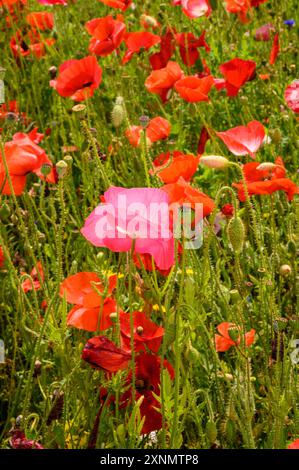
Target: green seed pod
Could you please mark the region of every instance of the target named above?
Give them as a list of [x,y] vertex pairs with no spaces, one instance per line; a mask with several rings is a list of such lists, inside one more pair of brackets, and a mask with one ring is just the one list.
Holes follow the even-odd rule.
[[111,113],[111,119],[112,123],[115,128],[119,128],[123,122],[125,118],[125,112],[123,104],[117,99],[116,104],[115,104]]
[[193,346],[189,340],[189,342],[186,351],[186,359],[192,363],[194,363],[192,364],[198,363],[200,355],[199,351],[195,348]]
[[59,179],[63,179],[66,175],[68,171],[68,165],[65,161],[61,160],[56,164],[56,168]]
[[217,427],[214,421],[209,420],[207,423],[206,428],[206,433],[209,440],[210,444],[213,444],[215,441],[217,437]]
[[227,228],[228,238],[232,248],[234,252],[238,254],[242,251],[245,239],[245,230],[243,222],[241,218],[237,216],[234,216],[230,221]]
[[231,303],[235,304],[241,301],[242,299],[238,290],[237,289],[233,289],[229,291]]

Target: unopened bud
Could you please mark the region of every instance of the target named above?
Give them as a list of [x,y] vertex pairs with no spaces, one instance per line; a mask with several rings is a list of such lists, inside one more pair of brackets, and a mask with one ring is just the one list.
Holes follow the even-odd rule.
[[66,175],[68,170],[68,165],[65,161],[61,160],[56,164],[56,169],[59,179],[63,179]]
[[280,267],[280,275],[284,277],[288,277],[292,272],[292,270],[291,266],[290,266],[286,264],[285,264]]
[[228,238],[232,248],[235,253],[239,253],[242,251],[244,242],[245,240],[245,230],[244,225],[241,218],[237,216],[232,218],[229,222],[227,229],[228,234]]
[[69,165],[67,166],[71,166],[73,162],[73,157],[70,155],[66,155],[64,158],[64,161]]
[[73,105],[72,111],[78,115],[80,117],[84,117],[86,113],[86,106],[83,104],[78,104],[74,106]]
[[256,169],[259,171],[273,171],[277,166],[277,165],[271,162],[264,162],[257,166]]
[[210,168],[219,169],[223,169],[227,167],[230,163],[228,159],[222,156],[212,155],[208,155],[210,156],[203,156],[199,159],[201,164]]
[[206,433],[209,440],[210,444],[212,444],[216,441],[217,435],[217,427],[215,423],[215,422],[210,420],[210,421],[207,422],[206,429]]
[[121,97],[118,97],[114,106],[111,113],[111,120],[114,127],[116,128],[120,127],[123,122],[125,118],[125,110],[123,104],[123,98]]

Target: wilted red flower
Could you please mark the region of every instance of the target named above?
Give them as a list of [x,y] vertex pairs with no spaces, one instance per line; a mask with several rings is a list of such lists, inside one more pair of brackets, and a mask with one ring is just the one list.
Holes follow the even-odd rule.
[[109,373],[114,373],[127,368],[128,365],[131,359],[131,354],[127,351],[123,349],[116,346],[112,341],[107,338],[103,336],[97,336],[89,339],[84,348],[82,352],[82,359],[88,363],[94,368],[103,370]]
[[299,439],[296,440],[289,444],[287,448],[290,449],[294,449],[298,450],[299,448]]
[[265,130],[263,126],[260,122],[256,121],[250,121],[247,126],[239,126],[228,130],[223,132],[216,132],[216,134],[225,144],[231,152],[235,155],[240,156],[249,154],[253,158],[255,158],[255,154],[258,150],[262,144],[265,137]]
[[110,318],[110,314],[116,312],[116,302],[110,297],[116,286],[116,275],[109,276],[107,290],[105,293],[105,285],[98,275],[92,272],[81,272],[67,278],[61,283],[60,290],[60,296],[66,298],[67,302],[75,305],[70,311],[68,315],[67,322],[68,326],[71,326],[89,331],[105,330],[113,324]]
[[113,8],[116,8],[121,10],[124,11],[131,5],[132,1],[133,0],[98,0],[102,3]]
[[198,18],[204,16],[208,16],[210,15],[212,10],[211,8],[208,0],[173,0],[173,4],[181,6],[183,11],[185,15],[191,18]]
[[205,32],[204,30],[199,38],[196,38],[193,33],[179,33],[175,35],[176,41],[179,46],[180,54],[183,61],[187,66],[193,66],[199,57],[199,53],[197,49],[198,48],[203,46],[208,53],[210,49],[205,39]]
[[85,28],[92,36],[89,47],[89,51],[99,56],[107,56],[112,52],[119,47],[123,39],[126,27],[124,23],[118,20],[114,20],[112,16],[107,16],[103,18],[97,18],[90,21],[85,24]]
[[185,181],[190,181],[197,169],[199,162],[199,156],[195,156],[191,154],[185,154],[180,151],[176,150],[175,151],[163,153],[158,156],[153,162],[154,169],[154,173],[165,183],[173,183],[177,182],[180,177],[184,177]]
[[215,336],[216,352],[224,352],[228,350],[233,346],[237,346],[245,342],[245,347],[249,347],[254,341],[255,334],[255,330],[253,328],[248,332],[244,334],[242,333],[241,328],[233,323],[227,322],[223,322],[216,327],[220,335],[216,334]]
[[270,39],[271,33],[276,30],[275,29],[274,25],[272,23],[268,23],[264,25],[263,25],[256,30],[255,33],[254,37],[256,41],[269,41]]
[[217,89],[227,88],[226,89],[228,97],[233,97],[237,95],[241,87],[248,81],[252,80],[255,74],[256,64],[254,61],[249,60],[245,60],[238,58],[236,58],[222,64],[219,68],[225,79],[215,79],[215,85]]
[[183,72],[180,67],[176,62],[169,61],[166,67],[161,69],[152,71],[145,81],[145,86],[149,92],[157,94],[161,97],[162,101],[166,101],[169,96],[169,92],[174,86],[177,81],[183,77]]
[[161,42],[160,36],[154,34],[146,31],[146,32],[139,31],[139,32],[126,33],[124,41],[128,49],[125,54],[122,60],[123,64],[127,63],[132,57],[135,53],[138,53],[144,50],[148,50],[155,45]]
[[16,429],[11,432],[12,436],[9,442],[10,446],[14,449],[44,449],[44,448],[41,444],[34,440],[30,440],[26,438],[25,434],[22,430]]
[[[135,385],[136,389],[135,398],[137,401],[141,396],[145,397],[140,407],[141,418],[145,417],[145,421],[141,433],[143,434],[147,434],[153,431],[161,429],[162,425],[162,416],[160,412],[160,405],[154,394],[160,397],[160,388],[161,362],[160,357],[152,354],[142,353],[136,357],[135,368]],[[132,390],[131,388],[120,397],[120,402],[122,407],[126,406],[132,401]],[[172,381],[174,378],[174,371],[171,365],[164,359],[163,367],[167,369]],[[127,385],[131,384],[132,380],[132,372],[129,373],[127,380]]]
[[184,100],[191,102],[209,101],[208,94],[214,84],[214,80],[212,76],[202,77],[204,78],[198,78],[194,76],[189,76],[178,80],[175,84],[175,89]]
[[288,85],[285,91],[284,96],[287,103],[290,109],[296,113],[299,113],[299,80],[295,80],[289,85]]
[[167,29],[166,33],[161,37],[160,47],[160,51],[151,55],[149,60],[152,68],[154,70],[165,68],[173,53],[175,49],[175,33],[173,30]]
[[49,29],[53,29],[54,25],[54,17],[53,13],[45,12],[32,12],[26,16],[26,21],[29,25],[42,31]]
[[39,59],[46,54],[46,46],[51,47],[55,42],[54,38],[47,39],[43,39],[38,32],[39,31],[31,30],[25,35],[19,31],[11,38],[10,43],[10,47],[15,57],[26,57],[32,54],[34,56]]
[[[133,317],[134,333],[134,351],[145,351],[147,346],[152,352],[156,353],[160,347],[164,333],[164,328],[157,325],[148,318],[144,312],[137,311],[132,313]],[[127,350],[131,350],[131,325],[130,323],[131,317],[130,313],[126,313],[122,312],[120,315],[120,328],[122,344],[122,347]]]
[[[195,209],[195,204],[201,204],[203,211],[203,217],[206,217],[214,210],[215,206],[214,201],[207,195],[196,188],[194,188],[181,177],[180,177],[176,183],[168,184],[160,188],[168,194],[169,198],[170,210],[172,207],[172,205],[178,205],[182,206],[185,204],[190,204],[191,209]],[[194,222],[197,223],[198,219]]]
[[[256,162],[251,162],[244,165],[243,169],[247,185],[247,189],[249,196],[254,195],[269,195],[276,191],[284,191],[287,195],[289,200],[293,199],[294,195],[299,193],[299,188],[296,184],[286,177],[286,171],[281,157],[278,157],[270,169],[268,168],[263,169],[263,164]],[[243,183],[233,183],[232,185],[238,189],[238,196],[241,201],[245,201],[246,197]]]
[[278,33],[276,33],[273,40],[273,44],[271,50],[269,59],[269,63],[270,65],[274,65],[276,61],[277,57],[279,53],[280,48],[279,43],[279,37]]
[[[36,266],[32,270],[30,274],[31,278],[32,278],[32,282],[31,283],[30,279],[26,279],[22,284],[22,288],[25,293],[34,289],[36,291],[40,289],[41,287],[41,282],[39,281],[44,281],[44,274],[41,262],[38,262]],[[23,272],[22,271],[21,275],[27,274]]]
[[59,68],[59,76],[54,80],[50,81],[50,85],[63,97],[69,97],[73,100],[79,102],[84,101],[84,100],[93,96],[94,92],[100,85],[102,78],[102,70],[98,64],[96,58],[93,56],[88,56],[79,60],[69,60],[63,63]]
[[[165,119],[161,117],[157,117],[150,120],[148,125],[145,130],[147,142],[149,146],[156,141],[165,139],[169,136],[171,128],[170,123]],[[135,147],[139,146],[143,128],[142,126],[132,126],[126,130],[125,134],[131,145]]]
[[[38,134],[36,128],[28,134],[17,133],[13,136],[13,140],[5,143],[4,150],[8,170],[15,195],[21,195],[25,187],[27,174],[32,172],[36,174],[40,177],[51,183],[56,182],[53,168],[45,179],[41,172],[42,165],[49,165],[52,169],[52,163],[47,156],[44,150],[36,144],[37,139],[40,141],[42,134]],[[7,178],[4,163],[2,160],[2,156],[0,153],[0,185],[2,194],[9,195],[11,194],[10,184]]]

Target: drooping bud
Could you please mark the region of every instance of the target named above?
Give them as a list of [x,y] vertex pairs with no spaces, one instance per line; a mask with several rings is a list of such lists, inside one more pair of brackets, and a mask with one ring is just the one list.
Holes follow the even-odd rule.
[[232,248],[234,252],[238,254],[242,251],[245,239],[245,230],[244,225],[241,218],[237,216],[235,216],[230,220],[228,225],[227,228],[228,238]]
[[287,277],[292,273],[292,269],[290,265],[286,264],[285,264],[280,267],[280,275],[283,277]]
[[210,155],[208,156],[202,156],[200,159],[200,163],[205,166],[210,168],[219,169],[223,169],[229,166],[230,163],[228,159],[222,156],[214,155]]

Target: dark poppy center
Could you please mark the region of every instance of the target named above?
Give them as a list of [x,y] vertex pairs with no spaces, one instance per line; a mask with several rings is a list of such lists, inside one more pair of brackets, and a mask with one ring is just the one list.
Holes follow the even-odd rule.
[[91,86],[93,82],[89,81],[89,82],[83,84],[82,88],[87,88]]

